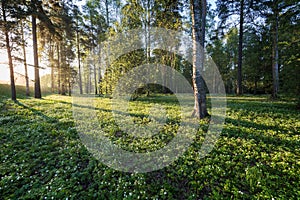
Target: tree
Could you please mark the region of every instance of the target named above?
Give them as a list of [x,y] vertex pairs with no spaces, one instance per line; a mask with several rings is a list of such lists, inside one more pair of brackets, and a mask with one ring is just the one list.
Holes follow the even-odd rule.
[[299,77],[300,71],[300,59],[299,61],[300,53],[300,41],[299,37],[300,33],[300,25],[299,21],[300,9],[300,2],[295,0],[287,0],[284,5],[281,2],[280,6],[280,10],[278,32],[278,46],[279,50],[280,66],[279,70],[280,74],[280,90],[286,94],[292,95],[298,98],[298,104],[297,106],[300,110],[300,81]]
[[278,47],[279,27],[279,16],[280,8],[279,4],[283,5],[281,1],[279,0],[272,1],[272,2],[267,0],[262,2],[264,6],[267,19],[267,23],[271,23],[272,47],[272,73],[273,83],[272,94],[272,98],[275,99],[278,97],[279,83],[279,51]]
[[40,82],[39,68],[38,51],[37,34],[37,29],[36,16],[34,15],[32,15],[32,32],[33,48],[34,66],[35,85],[34,90],[35,91],[34,96],[36,98],[40,98],[42,97],[41,93]]
[[273,84],[273,89],[272,96],[275,100],[276,99],[278,95],[279,85],[279,74],[278,61],[279,57],[278,52],[278,28],[279,24],[278,19],[279,18],[278,5],[276,5],[274,13],[275,14],[275,18],[273,32],[273,46],[272,59],[273,61],[272,66]]
[[243,53],[243,43],[244,25],[244,0],[241,0],[240,3],[240,16],[239,39],[238,57],[238,68],[237,85],[237,94],[239,95],[243,93],[242,82],[242,71]]
[[11,15],[13,14],[10,12],[15,12],[13,7],[10,5],[12,2],[4,0],[1,0],[1,10],[2,14],[1,25],[2,31],[4,32],[5,38],[5,44],[7,52],[8,57],[8,61],[10,72],[10,77],[11,95],[11,99],[15,101],[16,101],[16,92],[14,76],[14,69],[12,57],[12,51],[10,37],[10,31],[12,30],[14,23],[13,21],[8,21],[8,18],[13,20],[14,19]]
[[76,39],[77,58],[78,62],[78,70],[79,86],[80,94],[83,94],[82,84],[81,65],[81,59],[80,42],[80,30],[79,23],[82,19],[81,20],[80,12],[78,8],[79,7],[74,7],[73,11],[75,19]]
[[34,97],[37,98],[41,98],[40,77],[39,74],[39,67],[38,52],[37,33],[37,24],[36,20],[37,16],[36,14],[37,10],[36,4],[39,3],[35,0],[31,0],[31,7],[33,10],[31,17],[32,31],[33,50],[34,64],[34,75],[35,79],[34,90]]
[[[48,64],[51,69],[51,91],[54,93],[56,87],[55,86],[56,83],[55,74],[57,68],[56,64],[55,53],[56,44],[60,38],[58,34],[54,34],[53,32],[50,32],[45,23],[39,23],[38,26],[38,32],[39,32],[38,36],[39,50],[40,54],[44,52],[45,54],[48,58]],[[58,11],[60,10],[60,6],[58,2],[49,1],[48,4],[44,4],[43,8],[45,13],[50,20],[54,22],[54,23],[58,21],[57,19],[59,15],[56,11],[60,12]],[[56,28],[56,32],[57,30],[59,32],[57,24],[53,24]]]
[[44,13],[48,18],[50,23],[50,28],[54,26],[55,30],[50,32],[47,23],[39,23],[38,29],[40,34],[38,39],[40,46],[39,50],[42,52],[44,51],[48,56],[49,64],[51,68],[51,87],[53,92],[56,84],[58,93],[63,95],[67,94],[71,95],[71,87],[73,83],[74,76],[74,71],[72,67],[72,62],[75,57],[75,48],[76,39],[75,34],[77,29],[74,11],[76,8],[73,7],[72,2],[56,2],[51,1],[51,2],[43,7]]
[[244,61],[243,68],[244,66],[244,84],[245,92],[256,94],[262,92],[261,88],[261,81],[264,77],[266,73],[265,72],[263,66],[265,65],[262,63],[268,63],[264,56],[269,54],[264,50],[264,46],[267,44],[266,40],[263,40],[263,33],[264,29],[261,28],[263,27],[246,27],[247,31],[248,30],[245,34],[244,39],[244,43],[247,47],[244,51],[245,56]]
[[[230,62],[230,59],[234,58],[234,56],[229,56],[228,53],[228,46],[230,46],[226,44],[231,41],[226,41],[228,42],[224,44],[222,40],[223,39],[218,38],[218,34],[214,39],[211,44],[207,45],[206,49],[218,67],[221,74],[224,82],[225,84],[226,93],[233,93],[232,72],[231,67],[232,69],[232,66]],[[217,87],[218,87],[214,81],[213,83],[213,87],[216,91]]]
[[59,70],[58,70],[60,86],[60,94],[65,95],[68,93],[68,95],[71,95],[71,86],[73,83],[72,78],[73,70],[71,64],[72,60],[73,61],[75,57],[74,49],[75,50],[74,44],[76,39],[75,38],[75,31],[76,29],[73,16],[72,5],[63,2],[60,6],[59,18],[58,22],[60,29],[59,28],[59,33],[61,37],[59,41],[58,40],[59,46],[59,56],[58,54],[59,60]]
[[28,1],[24,1],[19,5],[15,7],[22,8],[22,10],[18,13],[24,16],[31,16],[32,32],[33,47],[34,67],[35,80],[34,95],[35,98],[40,98],[42,97],[40,84],[39,65],[38,49],[37,24],[37,19],[48,29],[50,33],[55,33],[55,28],[52,22],[49,18],[49,17],[45,11],[43,2],[39,0],[32,0]]
[[[94,55],[96,55],[96,52],[101,51],[101,49],[97,49],[97,47],[104,39],[104,34],[107,28],[106,22],[107,23],[109,19],[105,19],[100,13],[100,1],[94,1],[88,0],[90,1],[87,1],[83,8],[85,13],[83,17],[85,18],[87,23],[85,24],[86,30],[88,33],[88,43],[89,43],[88,47],[89,55],[90,53],[88,64],[86,65],[88,68],[88,76],[87,74],[88,84],[89,92],[91,92],[92,86],[93,84],[95,94],[98,94],[98,83],[101,78],[102,77],[99,77],[102,74],[98,71],[102,70],[98,67],[98,69],[96,65],[96,60]],[[91,82],[92,76],[93,74],[94,84]],[[108,17],[108,13],[107,12],[107,17]],[[97,77],[98,74],[98,78]]]
[[238,52],[237,83],[237,95],[243,94],[242,77],[243,54],[244,45],[243,44],[243,38],[245,22],[253,21],[254,19],[253,20],[257,10],[252,6],[258,3],[257,0],[251,0],[247,1],[243,0],[235,0],[231,1],[223,0],[218,0],[217,3],[217,9],[218,15],[221,20],[219,28],[224,29],[231,26],[230,24],[226,26],[225,27],[226,22],[231,21],[232,21],[232,16],[239,16],[239,31]]
[[204,49],[205,35],[206,16],[207,8],[207,4],[206,0],[191,0],[192,27],[193,47],[193,82],[194,92],[195,104],[194,108],[193,115],[201,119],[209,115],[208,114],[206,104],[206,91],[203,79],[201,75],[201,71],[203,70],[204,60],[204,52],[203,47]]
[[[260,11],[261,17],[265,18],[265,27],[269,27],[269,34],[271,35],[271,39],[269,45],[271,49],[272,61],[271,67],[272,71],[272,98],[275,99],[278,97],[279,89],[279,83],[284,84],[285,80],[279,78],[280,73],[286,68],[289,64],[284,61],[287,58],[292,55],[285,57],[287,50],[285,46],[289,43],[290,38],[294,38],[294,36],[298,34],[293,30],[297,30],[297,26],[299,19],[299,7],[300,5],[298,1],[292,0],[277,0],[273,1],[267,0],[261,0],[259,6],[260,4]],[[294,55],[292,57],[297,54],[297,45],[296,48],[292,48],[292,50]],[[285,36],[288,35],[288,37]]]
[[[181,12],[183,5],[180,0],[167,0],[163,1],[155,0],[152,11],[152,15],[149,19],[153,18],[153,25],[157,27],[161,27],[167,29],[171,29],[177,31],[182,30],[183,16],[181,16]],[[160,63],[167,65],[175,69],[179,67],[179,60],[175,53],[170,53],[174,47],[175,49],[175,44],[171,36],[170,40],[165,39],[164,44],[164,48],[170,50],[166,52],[162,50],[156,50],[156,57],[161,60]],[[166,85],[167,78],[166,77],[166,71],[162,71],[162,74],[164,85]],[[170,92],[166,87],[162,86],[162,92],[165,93]],[[171,76],[169,85],[175,84]]]
[[23,60],[24,66],[25,75],[26,87],[26,96],[30,96],[29,80],[28,73],[28,69],[26,53],[26,44],[24,28],[25,24],[24,26],[24,21],[26,21],[25,18],[23,21],[22,19],[20,23],[21,29],[21,40],[22,38],[21,44],[23,52],[24,62]]

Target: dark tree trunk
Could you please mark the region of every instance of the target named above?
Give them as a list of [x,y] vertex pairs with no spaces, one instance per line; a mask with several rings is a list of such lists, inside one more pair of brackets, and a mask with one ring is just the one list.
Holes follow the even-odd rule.
[[106,19],[107,25],[109,28],[109,13],[108,0],[105,0],[106,14]]
[[[102,94],[101,82],[102,82],[101,68],[99,64],[98,69],[98,82],[99,90],[99,94]],[[101,59],[100,61],[101,57],[99,57],[99,63],[101,63]],[[100,56],[101,54],[101,48],[99,54]]]
[[254,95],[258,94],[257,93],[257,86],[258,88],[257,84],[258,80],[259,79],[255,78],[254,87]]
[[72,78],[70,63],[68,60],[68,76],[67,74],[68,78],[68,95],[71,96],[72,95],[71,86],[72,88],[72,84],[71,81],[72,83],[71,76]]
[[[77,43],[77,52],[78,66],[78,70],[79,84],[80,94],[83,94],[82,87],[82,83],[81,68],[81,62],[80,47],[80,43],[79,32],[77,29],[76,33]],[[77,26],[78,24],[78,19],[77,21]]]
[[33,14],[32,16],[32,26],[33,44],[34,63],[35,83],[35,93],[34,97],[36,98],[40,98],[42,97],[41,93],[40,82],[39,70],[38,53],[37,35],[37,29],[36,18]]
[[[150,0],[147,0],[146,18],[145,20],[146,22],[145,34],[146,46],[146,56],[147,64],[151,63],[150,62],[150,58],[151,56],[150,57],[151,51],[150,47],[151,41],[150,30],[151,26],[150,28],[151,21],[149,20],[151,20],[150,11]],[[149,96],[150,96],[150,91],[149,84],[147,84],[145,88],[146,90],[146,95]],[[148,73],[150,73],[149,71]]]
[[243,51],[243,40],[244,16],[244,0],[241,0],[240,5],[240,22],[239,39],[238,56],[238,66],[237,83],[237,95],[241,95],[243,93],[242,84],[242,69]]
[[88,86],[89,90],[89,94],[92,93],[92,69],[89,63],[89,88]]
[[279,55],[278,54],[278,14],[278,5],[276,5],[275,12],[275,20],[273,29],[273,42],[272,57],[273,61],[272,62],[272,69],[273,85],[272,98],[274,99],[278,98],[279,82],[279,74],[278,59]]
[[58,94],[61,94],[61,68],[60,63],[61,65],[60,60],[60,49],[59,45],[61,44],[57,44],[57,71],[58,75],[57,84],[58,90]]
[[94,58],[93,60],[93,64],[94,78],[94,83],[95,87],[94,85],[95,93],[96,96],[98,94],[98,90],[97,77],[97,69],[96,65],[94,61]]
[[51,41],[50,44],[50,51],[49,49],[50,53],[50,57],[51,73],[51,92],[54,93],[55,84],[54,71],[55,66],[54,61],[54,47]]
[[28,72],[27,62],[26,51],[26,47],[24,35],[24,28],[23,21],[21,21],[21,34],[22,42],[22,46],[24,61],[23,60],[24,64],[25,75],[26,89],[26,96],[30,96],[30,91]]
[[[10,43],[9,32],[7,26],[5,26],[4,29],[5,36],[6,48],[8,56],[9,65],[10,73],[10,77],[11,95],[11,99],[14,101],[16,101],[16,92],[14,76],[14,71],[12,58],[11,51],[11,47]],[[3,0],[2,2],[2,9],[3,19],[4,23],[7,23],[5,8],[5,4]]]
[[61,63],[60,70],[60,82],[61,87],[60,92],[61,90],[61,95],[66,95],[66,72],[67,74],[66,70],[67,70],[66,64],[65,51],[65,47],[63,42],[61,42],[60,45],[60,60],[61,58],[60,65]]
[[89,75],[90,77],[89,73],[89,69],[88,69],[86,70],[85,71],[84,77],[85,79],[85,93],[88,94],[89,94]]

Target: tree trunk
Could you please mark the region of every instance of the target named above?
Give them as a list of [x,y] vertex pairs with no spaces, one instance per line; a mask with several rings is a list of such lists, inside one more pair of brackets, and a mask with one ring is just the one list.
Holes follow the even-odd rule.
[[203,51],[204,46],[205,36],[206,14],[206,8],[207,4],[206,0],[191,0],[192,22],[192,26],[193,48],[193,78],[194,95],[195,101],[194,110],[192,115],[197,117],[201,119],[209,115],[208,114],[206,104],[206,92],[205,88],[204,81],[201,75],[201,71],[203,70],[204,64],[204,49]]
[[243,50],[243,31],[244,25],[243,27],[244,21],[244,0],[241,0],[240,5],[240,22],[239,39],[238,56],[238,66],[237,83],[237,95],[241,95],[243,93],[242,84],[242,68]]
[[[82,87],[82,83],[81,68],[81,63],[80,48],[80,43],[79,32],[77,29],[76,33],[77,43],[77,52],[78,66],[78,70],[79,84],[80,94],[83,94]],[[77,26],[78,24],[78,18],[77,20]]]
[[60,58],[60,44],[57,44],[57,68],[58,78],[57,82],[58,80],[57,84],[59,85],[57,85],[58,89],[58,94],[61,94],[61,73]]
[[97,84],[98,86],[97,81],[97,69],[96,65],[94,61],[94,55],[93,58],[93,62],[92,60],[93,64],[92,62],[94,74],[94,83],[95,95],[99,94],[98,93],[98,89]]
[[92,54],[92,58],[89,60],[90,76],[90,81],[89,85],[90,93],[92,92],[92,72],[93,70],[94,86],[94,92],[96,96],[98,92],[97,89],[97,74],[96,70],[97,70],[95,65],[94,58],[95,54],[95,50],[93,36],[94,33],[93,32],[94,27],[93,20],[93,15],[90,9],[89,13],[90,21],[91,28],[90,26],[90,31],[91,43],[92,43],[90,47],[90,54]]
[[87,63],[84,71],[84,77],[85,89],[85,93],[88,94],[89,94],[89,75],[90,77],[89,72],[90,74],[89,68],[89,64],[86,62]]
[[71,69],[71,65],[69,61],[68,62],[68,66],[67,64],[68,68],[68,75],[67,73],[68,79],[68,95],[71,96],[72,95],[71,86],[72,86],[71,83],[71,76],[72,78]]
[[[150,0],[147,0],[146,18],[145,28],[145,31],[146,35],[145,33],[146,45],[146,56],[147,64],[151,63],[150,62],[151,52],[150,46],[151,42],[150,29],[151,20],[150,11]],[[145,88],[146,90],[146,95],[149,96],[150,96],[150,91],[149,84],[147,84]],[[148,74],[151,72],[147,72]]]
[[275,99],[278,97],[279,83],[279,74],[278,59],[279,55],[278,54],[278,5],[276,5],[275,15],[275,19],[273,36],[273,40],[272,59],[273,59],[272,63],[272,67],[273,85],[272,98]]
[[50,58],[51,72],[51,92],[54,93],[55,84],[54,71],[55,66],[54,61],[54,46],[50,40],[50,47],[49,51],[50,55],[49,54]]
[[109,13],[108,0],[105,0],[106,14],[106,19],[107,25],[109,28]]
[[25,75],[26,89],[26,96],[30,96],[29,80],[28,74],[27,63],[26,50],[26,46],[25,42],[24,33],[23,21],[21,21],[21,32],[22,46],[24,61],[23,60],[24,64]]
[[[100,65],[101,61],[101,57],[99,57],[99,61],[98,64],[99,62],[98,71],[98,78],[99,92],[100,96],[102,93],[101,83],[102,81],[101,69]],[[99,55],[101,55],[101,49],[99,49]]]
[[88,65],[89,69],[89,85],[88,83],[89,87],[88,86],[89,89],[89,94],[93,93],[92,92],[92,69],[90,65],[91,64]]
[[[12,59],[11,50],[9,35],[8,29],[6,25],[4,28],[5,37],[6,45],[6,46],[8,57],[10,73],[10,77],[11,95],[11,99],[14,101],[16,101],[16,92],[14,76],[14,71]],[[4,1],[2,1],[2,8],[3,20],[5,24],[5,26],[7,22]]]
[[41,93],[40,82],[39,70],[38,53],[37,35],[37,30],[36,18],[33,14],[32,16],[32,26],[33,44],[34,61],[35,83],[35,98],[40,98],[42,97]]
[[255,78],[254,87],[254,95],[258,94],[257,93],[257,86],[258,88],[257,84],[258,80],[259,79]]
[[60,65],[61,63],[60,70],[60,77],[61,87],[60,92],[61,90],[61,95],[66,95],[66,72],[67,74],[66,69],[67,71],[66,63],[65,46],[63,42],[61,42],[60,45],[60,60],[61,58]]

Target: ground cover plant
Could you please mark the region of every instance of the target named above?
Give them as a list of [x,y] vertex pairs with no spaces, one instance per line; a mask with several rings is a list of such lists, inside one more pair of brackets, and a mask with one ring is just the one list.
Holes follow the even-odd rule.
[[[200,121],[201,125],[194,142],[185,154],[171,165],[160,170],[142,174],[120,172],[107,167],[92,156],[80,141],[72,116],[72,98],[55,95],[48,96],[43,99],[24,98],[16,102],[9,100],[7,95],[2,94],[0,99],[0,199],[93,199],[228,199],[232,198],[241,199],[300,199],[300,114],[293,101],[269,101],[267,96],[255,97],[257,96],[228,97],[228,103],[226,123],[219,139],[212,152],[204,158],[199,159],[199,152],[208,123],[208,119]],[[141,98],[132,103],[132,113],[137,123],[147,123],[147,108],[153,104],[162,104],[170,110],[170,117],[163,136],[155,138],[150,142],[143,141],[141,151],[145,148],[156,149],[172,138],[174,128],[178,120],[175,115],[178,104],[175,97],[171,95],[164,96],[153,96],[149,98]],[[107,130],[107,136],[122,147],[128,147],[126,136],[121,133],[114,122],[110,113],[111,105],[109,98],[97,97],[97,114],[103,127]]]

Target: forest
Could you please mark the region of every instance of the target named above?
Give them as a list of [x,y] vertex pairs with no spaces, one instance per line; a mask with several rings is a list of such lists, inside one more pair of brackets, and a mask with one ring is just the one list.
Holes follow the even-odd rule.
[[[143,0],[0,0],[0,50],[6,54],[1,56],[0,74],[8,68],[9,84],[0,83],[0,199],[208,199],[300,199],[300,54],[300,3],[295,0]],[[133,157],[117,155],[106,144],[107,139]],[[163,149],[164,155],[157,154],[157,158],[148,157],[137,164],[140,155],[151,155]],[[178,141],[173,149],[168,149],[173,141]],[[185,148],[181,143],[192,140]],[[16,84],[21,77],[23,84]]]

